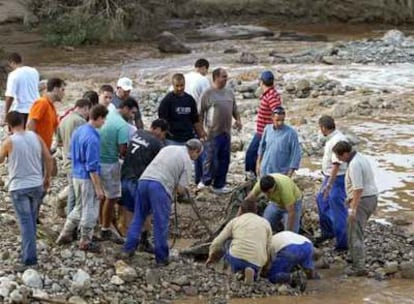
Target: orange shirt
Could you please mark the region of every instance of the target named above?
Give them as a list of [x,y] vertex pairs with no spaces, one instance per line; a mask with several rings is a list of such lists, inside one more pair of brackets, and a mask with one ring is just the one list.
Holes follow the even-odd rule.
[[52,144],[53,135],[58,125],[57,113],[53,103],[48,97],[44,96],[39,99],[35,101],[30,110],[28,119],[36,120],[36,132],[44,141],[47,147],[50,149]]

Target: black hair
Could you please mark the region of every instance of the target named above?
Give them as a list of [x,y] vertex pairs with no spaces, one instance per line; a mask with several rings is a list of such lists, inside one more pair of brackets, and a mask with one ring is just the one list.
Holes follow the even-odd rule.
[[195,65],[195,69],[196,68],[206,67],[208,70],[209,66],[209,61],[203,58],[201,58],[196,61],[194,67]]
[[271,189],[276,185],[275,179],[271,176],[270,175],[266,175],[260,179],[260,188],[262,192],[267,192]]
[[18,64],[22,63],[23,59],[22,61],[22,56],[18,53],[12,53],[10,54],[9,54],[8,58],[8,62],[12,62]]
[[92,107],[89,115],[90,119],[95,120],[99,119],[100,117],[104,118],[106,117],[108,113],[108,109],[104,105],[98,104]]
[[92,104],[90,100],[86,98],[81,98],[83,99],[78,99],[75,103],[75,107],[82,108],[86,107],[91,108]]
[[89,100],[91,102],[92,106],[98,104],[99,102],[99,97],[97,93],[95,91],[91,90],[85,92],[82,97]]
[[332,149],[333,152],[338,155],[341,156],[345,153],[349,153],[352,152],[352,145],[346,141],[338,141],[340,142],[336,143]]
[[7,113],[6,117],[6,121],[7,123],[10,127],[11,128],[22,125],[24,122],[23,118],[19,112],[15,111],[10,111],[12,112]]
[[151,128],[153,129],[160,128],[162,132],[163,131],[168,131],[169,127],[169,126],[168,122],[164,119],[155,119],[151,124]]
[[138,109],[138,104],[136,100],[132,97],[129,97],[125,100],[121,101],[120,106],[119,104],[119,109],[126,107],[131,110],[131,109],[136,108]]
[[51,92],[55,89],[53,88],[61,88],[65,86],[65,82],[62,79],[58,78],[49,78],[47,82],[47,92]]
[[322,115],[324,116],[321,116],[318,122],[319,124],[319,126],[324,127],[329,130],[335,130],[335,128],[336,128],[334,119],[330,116],[326,115]]

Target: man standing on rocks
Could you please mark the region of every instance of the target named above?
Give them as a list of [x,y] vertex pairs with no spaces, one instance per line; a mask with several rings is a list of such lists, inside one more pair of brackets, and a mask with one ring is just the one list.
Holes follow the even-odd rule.
[[340,161],[333,152],[332,149],[338,141],[346,141],[346,138],[340,131],[336,130],[335,122],[333,118],[329,116],[322,116],[319,120],[319,125],[321,132],[327,139],[322,160],[322,170],[324,178],[321,188],[316,197],[316,201],[318,206],[320,227],[322,236],[315,241],[316,246],[328,239],[335,237],[336,241],[335,250],[340,251],[347,250],[347,237],[346,233],[347,211],[345,204],[346,193],[345,192],[345,181],[346,163]]
[[33,103],[40,97],[38,84],[40,80],[38,71],[34,68],[28,66],[24,66],[22,58],[18,53],[11,53],[8,58],[8,63],[12,71],[8,76],[5,97],[5,116],[11,110],[18,112],[24,120],[24,126],[25,126],[28,118],[28,114]]
[[[118,79],[116,91],[111,101],[117,110],[118,109],[123,101],[125,101],[130,97],[130,93],[133,88],[133,84],[132,80],[126,77],[125,77]],[[142,119],[142,117],[139,106],[138,105],[138,110],[136,111],[135,116],[131,119],[134,123],[137,129],[143,129],[144,127]],[[111,107],[107,109],[111,110]],[[133,101],[137,102],[135,99]]]
[[64,81],[58,78],[50,78],[47,83],[47,92],[42,97],[35,101],[30,110],[28,118],[27,129],[35,132],[43,139],[49,150],[51,149],[53,138],[53,136],[58,125],[58,119],[56,109],[53,103],[61,102],[65,94],[65,85]]
[[208,259],[205,263],[208,265],[216,261],[220,258],[224,250],[224,259],[230,264],[231,268],[234,273],[241,272],[244,274],[244,279],[246,283],[251,283],[257,279],[261,269],[267,262],[270,252],[272,236],[272,230],[268,221],[257,215],[257,207],[255,202],[244,200],[240,206],[238,216],[230,221],[213,241],[210,246]]
[[[137,130],[130,141],[128,147],[121,171],[122,197],[120,204],[121,204],[123,211],[122,229],[125,234],[132,219],[134,211],[135,198],[138,190],[138,181],[144,171],[162,148],[168,128],[168,122],[162,119],[157,119],[152,122],[150,130],[148,131],[141,129]],[[144,247],[148,247],[149,242],[148,237],[148,228],[149,224],[147,224],[141,236],[141,243]]]
[[22,263],[28,266],[37,264],[36,239],[36,224],[38,212],[38,207],[41,202],[44,192],[48,189],[53,166],[53,161],[48,148],[40,137],[32,131],[25,131],[24,118],[19,112],[11,111],[6,116],[6,121],[12,133],[12,135],[3,141],[0,148],[0,163],[4,162],[7,156],[9,180],[8,188],[20,228],[22,245]]
[[128,230],[127,237],[124,247],[124,253],[128,255],[132,255],[140,242],[141,230],[148,215],[152,213],[153,217],[155,257],[157,265],[164,265],[168,263],[169,259],[169,248],[168,244],[169,226],[169,219],[171,211],[171,203],[175,192],[181,195],[188,196],[188,187],[191,178],[192,164],[191,160],[196,160],[203,151],[203,144],[197,139],[191,139],[186,142],[185,146],[177,146],[173,145],[165,147],[161,150],[147,167],[141,176],[138,183],[138,190],[135,196],[134,216],[131,224]]
[[204,92],[211,86],[209,81],[207,77],[209,66],[209,62],[203,58],[199,58],[195,63],[194,68],[195,66],[195,71],[192,71],[184,75],[185,79],[185,92],[192,96],[196,102],[198,113],[201,108],[201,97]]
[[[285,229],[298,233],[300,228],[300,221],[302,210],[302,193],[291,178],[282,174],[271,174],[263,177],[257,182],[245,200],[256,201],[260,194],[263,192],[270,201],[264,211],[263,217],[267,219],[271,225],[273,231],[278,231]],[[287,212],[287,224],[284,223],[284,217]]]
[[100,248],[92,240],[93,232],[99,216],[99,209],[100,201],[104,199],[104,193],[100,178],[100,137],[97,131],[104,124],[108,111],[105,106],[98,104],[91,109],[88,123],[79,127],[74,131],[70,145],[70,158],[72,162],[72,174],[75,197],[75,206],[68,216],[64,226],[56,242],[58,244],[70,243],[73,239],[73,233],[80,225],[80,236],[79,249],[94,252],[99,252]]
[[377,206],[378,198],[378,191],[375,182],[374,174],[369,160],[363,155],[353,150],[351,144],[345,141],[340,141],[333,146],[333,151],[339,160],[348,163],[348,168],[346,172],[345,181],[347,195],[347,199],[349,207],[348,224],[348,246],[353,264],[346,271],[346,275],[363,276],[367,274],[365,266],[364,235],[364,230],[368,220],[375,210]]
[[[69,186],[67,202],[66,210],[66,214],[70,213],[75,205],[75,200],[71,172],[71,160],[69,159],[70,147],[70,143],[73,132],[80,126],[86,123],[89,116],[89,112],[91,107],[91,102],[87,99],[80,99],[76,101],[74,111],[64,118],[60,123],[57,130],[57,141],[59,145],[62,145],[63,163],[63,167],[67,174],[68,186]],[[58,211],[59,214],[64,213]]]
[[200,121],[205,123],[207,130],[206,156],[203,168],[203,177],[198,186],[199,190],[212,184],[214,193],[222,194],[230,192],[230,189],[226,187],[226,178],[230,162],[231,150],[231,138],[232,118],[236,119],[235,126],[236,130],[241,130],[242,126],[241,120],[234,95],[232,91],[226,87],[228,75],[225,69],[221,68],[217,68],[212,72],[213,80],[213,86],[205,91],[201,99]]
[[301,150],[297,132],[291,127],[284,123],[286,114],[284,107],[279,106],[274,109],[272,116],[273,124],[266,126],[262,137],[260,143],[256,168],[257,176],[263,176],[274,173],[280,173],[292,177],[294,171],[299,168],[301,157]]
[[101,177],[106,199],[102,206],[100,222],[101,224],[101,238],[104,240],[111,240],[119,244],[123,244],[123,239],[111,228],[113,217],[115,204],[121,196],[121,166],[119,159],[124,159],[127,149],[127,144],[129,140],[129,132],[130,128],[127,121],[136,114],[138,110],[138,106],[135,100],[128,98],[120,104],[118,109],[109,112],[105,123],[100,130],[100,135],[101,155],[100,159],[101,171]]
[[256,174],[256,170],[257,156],[260,143],[265,126],[273,123],[272,118],[273,110],[280,106],[281,106],[281,99],[279,94],[276,90],[274,86],[274,74],[270,71],[264,71],[260,77],[260,86],[263,92],[260,98],[260,103],[256,119],[256,132],[254,135],[246,152],[245,161],[245,169],[246,173]]
[[[289,284],[294,288],[300,287],[299,288],[302,293],[306,288],[306,278],[302,271],[303,270],[309,279],[316,278],[318,274],[314,271],[313,256],[313,246],[311,241],[305,237],[296,233],[289,231],[283,231],[273,235],[272,239],[271,252],[270,268],[267,274],[269,281],[275,284]],[[297,266],[301,266],[301,270],[294,271]]]
[[179,73],[172,76],[173,91],[168,93],[161,102],[158,111],[158,115],[160,119],[165,119],[169,125],[169,134],[167,134],[167,145],[183,145],[190,139],[194,137],[194,131],[196,132],[199,138],[204,140],[206,136],[198,115],[197,106],[193,97],[184,91],[185,83],[184,75]]

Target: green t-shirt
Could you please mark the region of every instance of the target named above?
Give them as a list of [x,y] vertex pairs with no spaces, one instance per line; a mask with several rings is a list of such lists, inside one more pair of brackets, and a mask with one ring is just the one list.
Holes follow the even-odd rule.
[[101,143],[101,147],[100,158],[101,163],[110,164],[117,162],[119,157],[119,145],[126,144],[128,143],[129,129],[129,125],[122,117],[117,110],[111,110],[107,116],[105,123],[99,131]]
[[[285,209],[289,206],[293,204],[303,196],[300,190],[290,177],[282,174],[269,174],[274,178],[276,183],[276,187],[274,191],[270,192],[268,195],[269,200],[276,204],[281,208]],[[253,193],[257,198],[261,193],[260,185],[260,181],[258,181],[253,188]]]

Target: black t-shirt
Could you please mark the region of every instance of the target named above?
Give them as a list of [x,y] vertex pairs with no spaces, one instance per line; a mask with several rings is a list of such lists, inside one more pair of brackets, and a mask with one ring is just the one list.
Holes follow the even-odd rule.
[[194,137],[194,124],[198,122],[199,119],[196,102],[192,96],[186,93],[180,96],[179,96],[170,91],[162,100],[158,110],[158,117],[167,120],[169,124],[169,133],[166,138],[180,142],[184,142]]
[[133,179],[137,180],[142,174],[146,168],[153,159],[158,153],[162,147],[161,142],[149,132],[145,130],[139,129],[133,136],[130,142],[129,142],[127,151],[121,171],[121,175],[123,179]]

